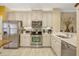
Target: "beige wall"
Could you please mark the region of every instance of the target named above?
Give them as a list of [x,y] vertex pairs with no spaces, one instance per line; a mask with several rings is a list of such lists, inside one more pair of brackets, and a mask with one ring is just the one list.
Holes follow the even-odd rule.
[[79,56],[79,4],[76,8],[76,13],[77,17],[76,21],[77,19],[76,23],[77,21],[76,25],[77,27],[77,49],[76,53],[77,51],[77,56]]

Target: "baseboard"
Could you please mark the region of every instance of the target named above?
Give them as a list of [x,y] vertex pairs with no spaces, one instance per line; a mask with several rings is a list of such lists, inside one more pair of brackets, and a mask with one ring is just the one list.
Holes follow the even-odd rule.
[[19,46],[22,48],[52,48],[49,46],[44,46],[38,47],[26,46]]
[[18,49],[20,47],[3,47],[3,49]]
[[16,48],[12,47],[14,48],[10,47],[12,48],[8,47],[3,47],[3,49],[13,49],[24,48],[51,48],[51,46],[44,46],[38,47],[26,46],[21,46],[19,47],[14,47]]
[[20,46],[20,48],[32,48],[29,46]]

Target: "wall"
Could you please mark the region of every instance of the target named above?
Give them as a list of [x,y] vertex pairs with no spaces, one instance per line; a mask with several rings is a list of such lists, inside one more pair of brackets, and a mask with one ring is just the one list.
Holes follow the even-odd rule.
[[0,39],[2,39],[3,32],[2,29],[2,21],[5,21],[6,19],[6,11],[7,11],[5,6],[0,6]]
[[77,51],[76,52],[78,57],[79,55],[79,4],[76,8],[76,18],[77,16],[76,20],[77,32]]
[[7,8],[4,6],[0,6],[0,16],[2,16],[4,22],[5,19],[6,21],[6,14]]

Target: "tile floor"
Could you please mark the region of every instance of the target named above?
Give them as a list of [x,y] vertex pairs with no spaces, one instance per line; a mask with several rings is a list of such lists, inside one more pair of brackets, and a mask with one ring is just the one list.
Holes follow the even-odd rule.
[[55,55],[51,49],[52,48],[21,48],[17,49],[0,49],[0,53],[1,51],[0,56],[55,56]]

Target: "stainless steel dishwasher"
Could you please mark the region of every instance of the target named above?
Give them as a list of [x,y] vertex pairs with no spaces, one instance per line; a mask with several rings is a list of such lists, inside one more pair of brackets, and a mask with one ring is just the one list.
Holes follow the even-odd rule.
[[61,41],[61,55],[64,56],[76,56],[76,47],[64,41]]

